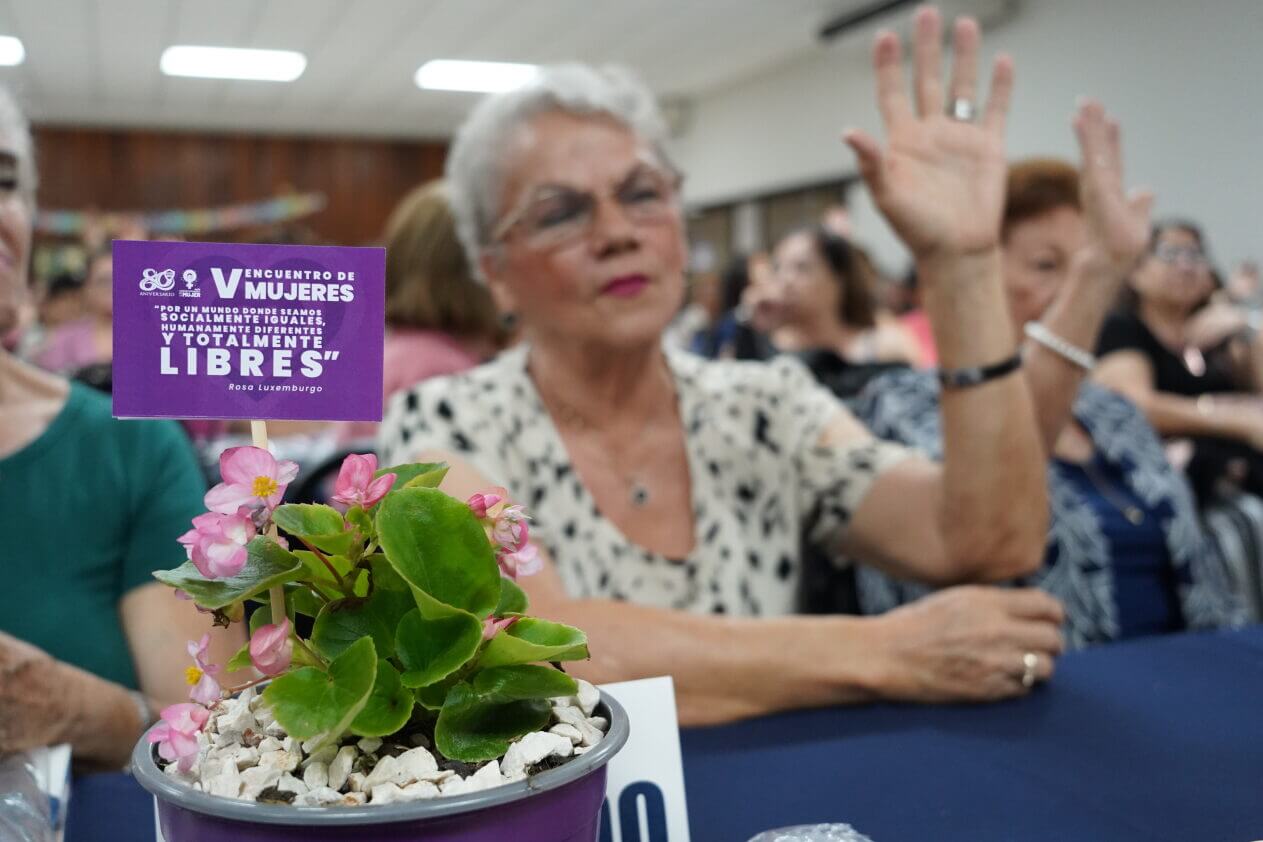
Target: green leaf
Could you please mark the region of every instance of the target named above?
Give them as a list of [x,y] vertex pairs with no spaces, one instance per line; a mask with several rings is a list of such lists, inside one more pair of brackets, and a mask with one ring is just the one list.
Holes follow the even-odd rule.
[[464,610],[478,618],[486,617],[497,606],[500,595],[500,574],[492,549],[481,524],[465,504],[437,490],[429,488],[408,488],[390,495],[379,505],[377,520],[379,538],[388,560],[406,581],[444,603]]
[[359,530],[361,536],[365,539],[371,539],[375,537],[376,533],[372,518],[365,512],[363,508],[357,505],[350,508],[346,514],[346,520]]
[[327,554],[352,555],[354,548],[363,543],[354,531],[346,530],[343,516],[330,506],[317,504],[287,504],[279,507],[274,511],[273,522],[290,535],[299,537]]
[[442,681],[425,687],[416,688],[413,692],[417,702],[428,711],[437,711],[441,710],[451,687],[455,685],[455,681]]
[[379,469],[374,475],[374,479],[388,473],[396,473],[396,480],[392,486],[391,493],[406,487],[427,487],[436,488],[441,482],[448,470],[448,464],[441,463],[416,463],[399,465]]
[[[306,550],[298,550],[293,553],[303,564],[306,572],[306,579],[311,582],[323,593],[331,598],[338,598],[345,595],[329,570],[316,554]],[[348,575],[352,567],[350,561],[343,556],[333,555],[326,557],[336,570],[343,576]]]
[[262,695],[278,721],[290,736],[304,741],[318,738],[318,744],[308,749],[314,751],[340,737],[367,704],[376,679],[378,664],[371,637],[363,637],[331,662],[327,673],[313,667],[304,667],[275,678]]
[[528,599],[523,590],[512,580],[506,577],[501,577],[499,602],[495,612],[495,617],[502,618],[509,614],[525,614],[528,609]]
[[367,703],[350,725],[350,729],[354,734],[364,737],[380,737],[394,734],[404,726],[411,716],[415,703],[414,695],[401,685],[398,671],[385,659],[378,661],[376,680]]
[[550,717],[550,703],[545,700],[527,700],[498,703],[479,698],[468,684],[459,683],[450,691],[436,723],[435,740],[437,748],[447,758],[471,763],[497,758],[504,754],[513,740],[546,726]]
[[291,614],[299,614],[314,618],[318,616],[324,605],[320,600],[305,587],[298,587],[291,590],[287,588],[286,595],[288,604],[291,609]]
[[300,577],[303,565],[297,557],[266,537],[260,536],[252,540],[248,546],[248,561],[235,576],[217,580],[206,580],[190,561],[173,570],[155,571],[154,577],[165,584],[182,590],[189,594],[199,606],[209,609],[223,608],[235,602],[252,596],[271,587]]
[[315,621],[311,639],[321,654],[331,658],[336,657],[365,635],[372,637],[375,649],[381,656],[390,657],[395,653],[395,632],[401,618],[413,609],[414,603],[409,594],[397,591],[375,590],[371,597],[363,601],[337,601],[324,607]]
[[478,661],[478,666],[484,669],[499,666],[570,660],[581,660],[589,658],[586,635],[576,628],[535,618],[524,618],[494,637],[487,645]]
[[252,663],[249,650],[249,644],[248,642],[232,656],[224,666],[223,670],[227,673],[231,673],[252,667]]
[[421,608],[413,609],[401,619],[396,632],[396,653],[406,671],[402,677],[402,683],[409,688],[424,687],[446,678],[472,659],[477,652],[482,639],[482,623],[469,613],[436,602],[423,613]]
[[330,506],[315,504],[286,504],[278,507],[273,514],[273,521],[279,527],[292,535],[305,537],[313,535],[321,535],[342,532],[344,527],[343,517]]
[[374,583],[375,588],[401,591],[411,593],[411,587],[399,574],[382,553],[373,553],[368,559]]
[[478,673],[471,684],[476,695],[489,701],[502,702],[572,696],[578,692],[577,684],[571,677],[551,667],[532,665],[519,665],[488,668]]

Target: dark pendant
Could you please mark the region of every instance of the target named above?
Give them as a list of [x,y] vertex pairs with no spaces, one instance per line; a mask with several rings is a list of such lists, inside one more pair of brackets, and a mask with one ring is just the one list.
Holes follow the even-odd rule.
[[647,504],[649,500],[649,492],[647,488],[638,482],[633,482],[630,494],[630,500],[633,505],[637,507],[641,507]]

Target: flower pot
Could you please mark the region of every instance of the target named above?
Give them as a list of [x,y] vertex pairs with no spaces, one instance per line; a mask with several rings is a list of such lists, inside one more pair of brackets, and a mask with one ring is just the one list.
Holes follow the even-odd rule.
[[626,711],[604,692],[596,712],[610,720],[607,734],[593,749],[559,767],[530,776],[525,780],[474,793],[405,803],[351,807],[298,807],[257,803],[214,796],[194,790],[164,773],[155,762],[155,747],[142,738],[133,752],[132,771],[139,783],[156,797],[158,821],[166,842],[330,842],[351,841],[402,842],[596,842],[599,816],[606,789],[606,763],[624,746],[630,732]]

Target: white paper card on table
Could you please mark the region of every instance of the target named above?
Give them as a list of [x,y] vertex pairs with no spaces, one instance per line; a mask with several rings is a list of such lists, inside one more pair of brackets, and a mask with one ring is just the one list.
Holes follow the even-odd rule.
[[618,701],[626,710],[631,726],[630,738],[624,747],[609,763],[606,803],[602,813],[599,842],[690,842],[678,724],[672,678],[666,676],[655,678],[602,685],[601,689]]

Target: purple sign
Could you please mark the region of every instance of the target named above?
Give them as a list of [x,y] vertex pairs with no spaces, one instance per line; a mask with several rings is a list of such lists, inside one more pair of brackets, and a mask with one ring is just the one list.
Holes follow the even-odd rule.
[[119,417],[380,421],[381,417],[384,319],[384,249],[362,248],[125,241],[115,241],[113,248],[113,413]]

